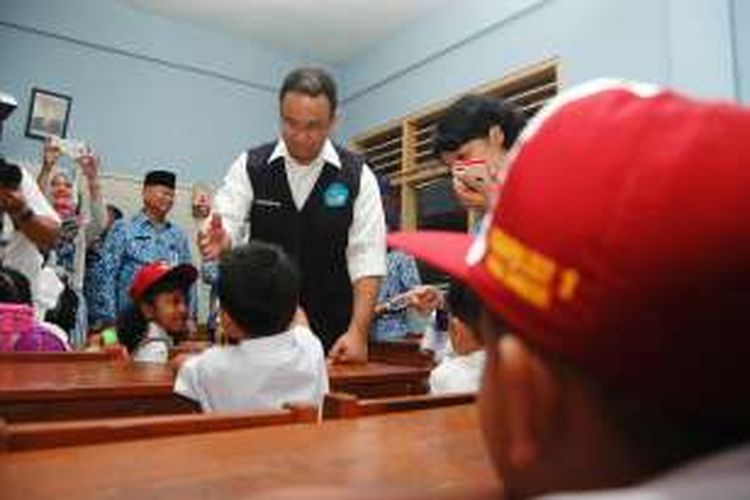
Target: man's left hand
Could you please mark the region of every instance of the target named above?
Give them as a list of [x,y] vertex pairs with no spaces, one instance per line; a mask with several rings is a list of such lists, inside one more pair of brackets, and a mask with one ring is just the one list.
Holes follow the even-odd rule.
[[351,364],[366,363],[368,358],[368,354],[367,337],[351,329],[339,337],[331,349],[328,356],[329,360],[334,363]]

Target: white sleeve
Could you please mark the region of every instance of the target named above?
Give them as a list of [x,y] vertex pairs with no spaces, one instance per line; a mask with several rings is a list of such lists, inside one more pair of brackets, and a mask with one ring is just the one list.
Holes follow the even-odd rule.
[[249,222],[247,218],[254,195],[250,181],[246,170],[247,155],[245,151],[232,163],[222,183],[214,198],[214,210],[221,215],[224,227],[229,234],[233,245],[245,242],[249,231]]
[[198,374],[198,362],[201,355],[188,357],[180,368],[174,383],[173,392],[201,404],[203,409],[205,399]]
[[36,182],[26,170],[22,168],[22,179],[20,189],[23,196],[28,206],[36,215],[48,217],[59,223],[60,219],[57,213],[47,200],[39,188]]
[[430,394],[443,394],[450,391],[449,386],[449,381],[450,375],[448,367],[445,362],[442,362],[430,372],[429,380]]
[[359,193],[354,204],[352,222],[349,231],[347,248],[346,253],[348,269],[351,281],[355,281],[359,278],[369,276],[384,276],[386,272],[386,247],[385,238],[386,230],[382,203],[376,178],[367,165],[363,165]]

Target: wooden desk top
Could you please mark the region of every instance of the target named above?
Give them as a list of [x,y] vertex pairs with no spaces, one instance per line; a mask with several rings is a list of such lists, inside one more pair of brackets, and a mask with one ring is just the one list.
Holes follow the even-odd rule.
[[284,426],[106,444],[0,454],[0,497],[6,500],[45,498],[234,498],[242,496],[289,498],[317,493],[317,498],[340,497],[379,498],[384,492],[398,498],[490,498],[499,496],[500,487],[483,446],[473,404],[439,409],[349,420],[326,421],[318,425]]
[[53,399],[68,399],[104,397],[108,398],[162,394],[171,394],[174,375],[169,366],[150,363],[109,362],[105,363],[79,362],[42,362],[0,363],[0,401],[31,401]]
[[[44,362],[0,363],[0,403],[6,401],[39,401],[55,399],[109,398],[171,394],[174,377],[173,371],[166,365],[147,363],[111,362],[101,363],[66,361],[62,362]],[[403,381],[425,380],[429,375],[429,368],[402,366],[373,362],[363,365],[336,365],[329,367],[329,375],[333,389],[351,384],[373,384]]]

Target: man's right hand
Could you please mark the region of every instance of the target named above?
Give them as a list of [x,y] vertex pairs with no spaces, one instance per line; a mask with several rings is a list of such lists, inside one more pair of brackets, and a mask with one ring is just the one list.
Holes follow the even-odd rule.
[[197,243],[203,258],[207,260],[212,260],[217,259],[223,250],[230,248],[231,242],[228,232],[224,228],[219,213],[212,214],[210,222],[206,228],[198,232],[197,239]]

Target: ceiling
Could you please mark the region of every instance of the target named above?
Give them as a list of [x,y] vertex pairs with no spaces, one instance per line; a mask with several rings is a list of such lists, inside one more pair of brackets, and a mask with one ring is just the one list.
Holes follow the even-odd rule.
[[184,21],[229,35],[244,37],[274,49],[314,59],[318,62],[333,64],[341,63],[370,46],[397,32],[411,22],[446,3],[449,0],[119,0],[124,4],[140,10],[174,20]]

